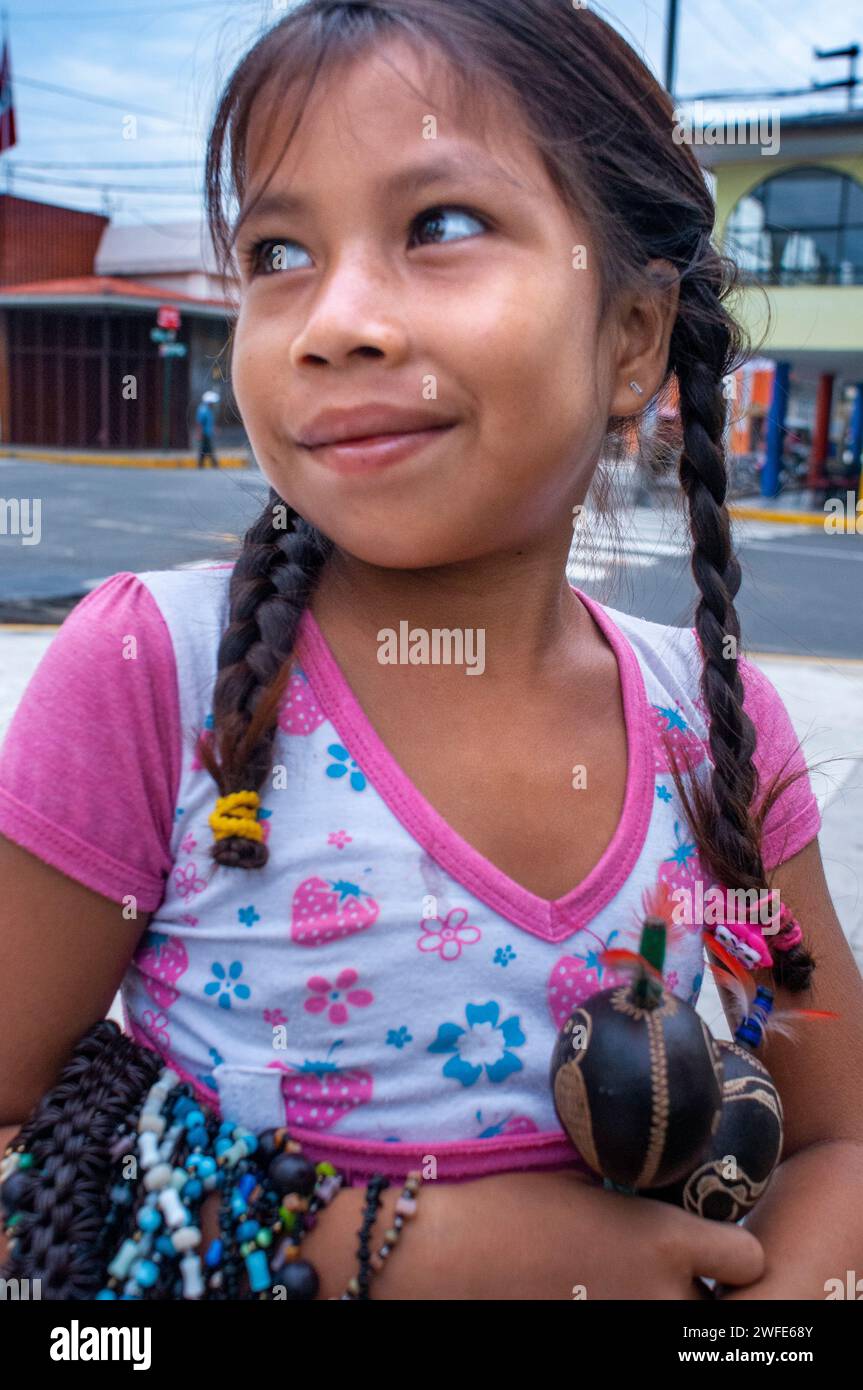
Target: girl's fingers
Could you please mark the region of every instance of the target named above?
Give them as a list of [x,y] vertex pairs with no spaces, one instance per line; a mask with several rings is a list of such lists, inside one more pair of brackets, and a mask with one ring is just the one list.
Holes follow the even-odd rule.
[[753,1283],[763,1275],[765,1266],[765,1255],[762,1245],[752,1233],[735,1225],[727,1225],[699,1218],[703,1226],[697,1244],[693,1249],[693,1275],[715,1278],[719,1284],[738,1286]]

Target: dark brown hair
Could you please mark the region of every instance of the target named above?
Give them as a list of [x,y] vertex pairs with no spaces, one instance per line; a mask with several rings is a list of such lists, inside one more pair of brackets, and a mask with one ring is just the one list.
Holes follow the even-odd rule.
[[[207,212],[214,241],[227,268],[238,229],[226,208],[226,194],[242,203],[248,187],[246,139],[255,99],[266,84],[300,99],[286,149],[319,73],[398,36],[440,52],[448,62],[461,101],[498,93],[515,101],[559,194],[591,224],[604,305],[626,287],[655,281],[647,262],[670,261],[680,287],[663,390],[676,378],[683,432],[679,474],[688,509],[692,539],[692,569],[700,595],[694,619],[702,653],[701,696],[709,717],[710,781],[706,787],[695,778],[688,791],[672,758],[673,774],[703,860],[728,887],[766,887],[760,835],[766,810],[798,773],[772,784],[756,808],[755,729],[743,707],[744,690],[735,646],[740,630],[734,602],[742,575],[731,541],[723,438],[727,413],[722,381],[745,358],[745,343],[725,304],[735,284],[735,268],[713,246],[714,204],[691,148],[675,142],[672,100],[623,38],[594,12],[554,0],[371,0],[370,4],[305,0],[259,40],[230,76],[214,118],[206,159]],[[333,545],[271,492],[267,506],[245,536],[230,582],[230,621],[219,647],[212,744],[200,743],[200,755],[222,793],[261,788],[270,771],[278,706],[286,684],[298,623]],[[225,867],[257,868],[267,862],[266,847],[251,840],[231,837],[213,845],[213,859]],[[775,955],[774,978],[793,990],[808,987],[813,961],[801,947]],[[610,435],[619,432],[620,421],[608,421]]]

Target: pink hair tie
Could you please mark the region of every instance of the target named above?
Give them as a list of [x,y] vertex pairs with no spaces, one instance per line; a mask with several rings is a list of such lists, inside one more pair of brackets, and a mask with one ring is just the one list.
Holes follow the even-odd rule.
[[[796,919],[785,904],[780,904],[779,929],[774,935],[765,933],[764,928],[748,920],[736,921],[733,914],[726,910],[726,920],[711,928],[717,940],[748,969],[771,968],[774,962],[768,945],[779,951],[789,951],[802,942],[802,931]],[[726,896],[727,905],[733,901]]]
[[780,911],[780,929],[773,941],[774,949],[781,951],[788,951],[802,943],[803,937],[802,930],[798,922],[786,905],[782,903]]

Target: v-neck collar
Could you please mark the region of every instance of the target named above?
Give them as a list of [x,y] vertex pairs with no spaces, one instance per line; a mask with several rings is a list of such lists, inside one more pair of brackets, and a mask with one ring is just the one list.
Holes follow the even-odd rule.
[[456,880],[487,905],[521,929],[550,942],[561,941],[587,925],[618,893],[633,869],[644,846],[653,805],[654,776],[649,737],[648,706],[642,673],[633,646],[600,604],[571,586],[611,645],[617,661],[621,684],[627,746],[627,774],[623,811],[614,835],[597,863],[580,883],[556,901],[544,899],[513,880],[464,840],[420,793],[379,737],[346,680],[310,608],[303,611],[294,653],[310,682],[318,704],[363,773],[414,840]]

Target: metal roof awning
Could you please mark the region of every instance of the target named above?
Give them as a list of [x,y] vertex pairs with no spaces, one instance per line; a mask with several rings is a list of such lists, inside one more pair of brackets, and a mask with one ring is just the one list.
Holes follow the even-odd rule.
[[89,307],[146,310],[165,304],[174,305],[190,316],[224,318],[232,313],[232,304],[226,299],[200,298],[170,288],[147,285],[120,277],[84,276],[69,279],[0,286],[0,307],[44,308]]

